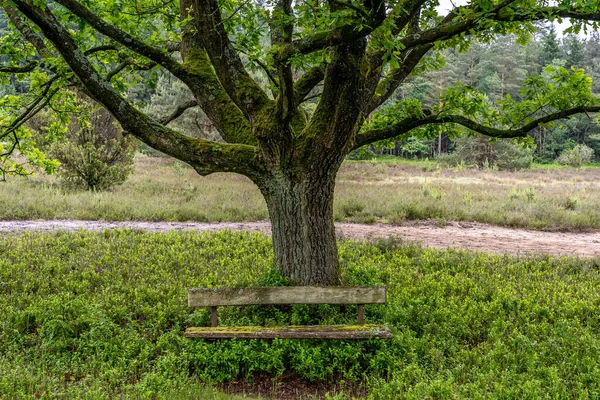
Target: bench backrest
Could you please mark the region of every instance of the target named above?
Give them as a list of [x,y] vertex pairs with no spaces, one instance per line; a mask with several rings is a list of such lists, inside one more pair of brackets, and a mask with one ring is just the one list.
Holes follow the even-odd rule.
[[386,287],[318,287],[302,286],[300,287],[258,287],[236,288],[192,289],[188,290],[188,307],[240,306],[245,305],[305,304],[384,304],[386,300]]

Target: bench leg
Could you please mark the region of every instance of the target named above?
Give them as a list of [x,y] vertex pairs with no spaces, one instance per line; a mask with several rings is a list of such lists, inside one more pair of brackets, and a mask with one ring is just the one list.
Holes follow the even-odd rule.
[[217,312],[217,308],[216,306],[212,306],[211,309],[211,327],[217,327],[218,323]]
[[362,304],[358,304],[358,324],[360,325],[364,325],[364,305]]

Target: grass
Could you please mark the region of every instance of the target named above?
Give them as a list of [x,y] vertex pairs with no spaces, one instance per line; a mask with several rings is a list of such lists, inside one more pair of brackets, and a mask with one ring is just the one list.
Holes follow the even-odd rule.
[[[155,233],[115,230],[98,233],[32,233],[0,236],[0,398],[85,399],[157,399],[226,398],[210,388],[222,382],[267,375],[276,377],[294,374],[309,382],[357,382],[366,387],[370,399],[483,399],[598,398],[600,391],[600,260],[516,258],[452,250],[442,251],[402,245],[390,239],[371,243],[344,241],[339,245],[343,276],[348,285],[385,285],[388,289],[388,305],[365,306],[366,323],[388,323],[395,336],[391,341],[345,341],[245,340],[221,341],[185,340],[182,333],[186,327],[209,325],[209,310],[186,308],[186,287],[235,287],[282,284],[281,278],[271,271],[272,253],[269,240],[261,234],[221,232],[214,234],[186,232]],[[282,325],[292,323],[355,323],[355,308],[343,313],[335,306],[295,306],[288,310],[277,307],[223,308],[219,315],[221,324]],[[329,399],[350,399],[351,393],[330,393]]]
[[[474,221],[506,226],[548,230],[562,230],[581,231],[600,228],[600,170],[596,168],[575,169],[542,167],[518,172],[480,170],[461,168],[442,168],[433,162],[399,161],[378,161],[372,162],[346,162],[338,175],[334,207],[335,218],[337,222],[384,223],[400,223],[413,220],[431,219],[443,224],[448,221]],[[177,221],[194,221],[209,222],[267,220],[268,215],[265,203],[255,185],[246,178],[231,174],[216,174],[201,178],[194,171],[168,159],[137,157],[136,172],[124,185],[106,193],[65,192],[52,177],[38,176],[27,179],[11,178],[9,182],[0,184],[0,219],[59,219]]]

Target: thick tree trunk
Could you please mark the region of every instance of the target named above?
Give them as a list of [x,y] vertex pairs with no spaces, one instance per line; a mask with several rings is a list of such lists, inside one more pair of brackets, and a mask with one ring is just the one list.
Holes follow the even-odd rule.
[[338,255],[333,218],[333,199],[335,179],[335,173],[326,173],[320,171],[316,173],[300,173],[292,176],[289,172],[275,173],[260,186],[267,203],[272,225],[272,236],[276,267],[295,284],[308,285],[340,285],[340,276]]

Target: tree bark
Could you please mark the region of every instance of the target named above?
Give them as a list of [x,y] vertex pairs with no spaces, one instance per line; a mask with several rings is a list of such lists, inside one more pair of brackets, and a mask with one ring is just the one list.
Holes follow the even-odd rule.
[[335,179],[335,172],[324,172],[316,167],[314,172],[303,172],[295,174],[289,172],[276,171],[259,185],[267,204],[272,226],[272,236],[276,268],[294,284],[309,285],[337,285],[341,283],[334,223],[333,222],[333,199]]

